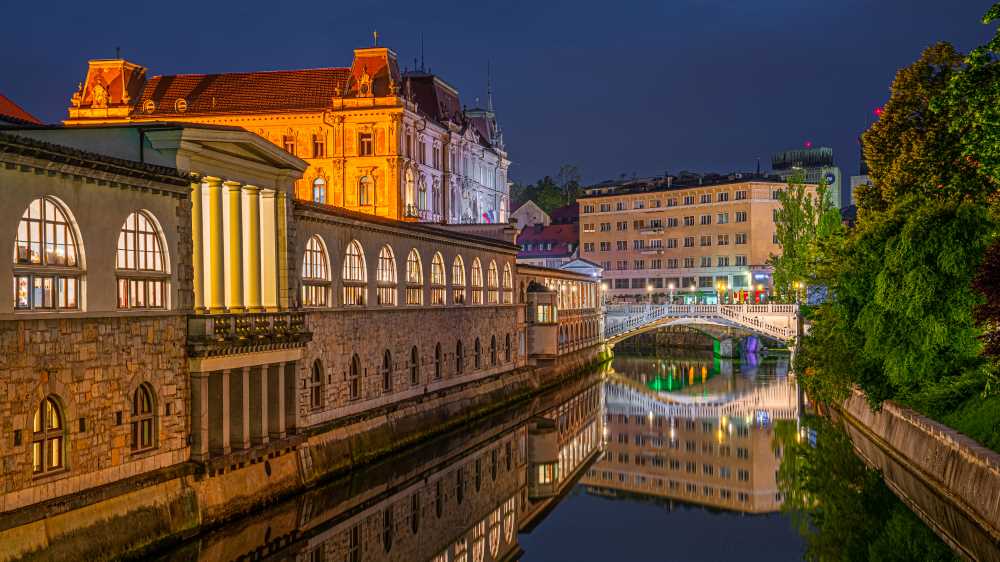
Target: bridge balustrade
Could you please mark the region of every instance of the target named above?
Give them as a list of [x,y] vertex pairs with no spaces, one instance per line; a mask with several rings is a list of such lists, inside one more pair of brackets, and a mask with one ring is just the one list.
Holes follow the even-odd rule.
[[[681,305],[628,304],[606,306],[605,339],[616,339],[633,331],[666,318],[703,318],[708,320],[721,321],[727,324],[741,326],[771,337],[786,341],[792,339],[795,335],[791,320],[799,312],[796,304],[772,304],[756,305],[746,304],[724,305]],[[769,317],[782,316],[786,318],[785,327],[769,321]]]

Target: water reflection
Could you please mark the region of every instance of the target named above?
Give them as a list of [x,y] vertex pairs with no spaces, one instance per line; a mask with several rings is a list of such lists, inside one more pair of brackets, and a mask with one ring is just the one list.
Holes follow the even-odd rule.
[[613,372],[605,383],[605,453],[582,481],[589,493],[616,497],[637,495],[747,513],[771,513],[779,510],[783,499],[777,488],[776,476],[783,448],[773,440],[773,424],[780,420],[797,420],[799,413],[796,386],[787,374],[787,361],[771,360],[754,365],[749,372],[742,369],[742,364],[708,354],[683,357],[617,357]]
[[[163,555],[163,560],[236,560],[484,562],[507,560],[589,560],[663,558],[663,541],[669,541],[678,559],[716,559],[738,556],[744,560],[785,558],[850,559],[920,553],[919,559],[949,559],[952,555],[888,489],[879,476],[854,455],[851,442],[839,427],[805,413],[786,356],[724,360],[709,352],[667,356],[618,356],[613,365],[430,442],[188,542]],[[726,541],[697,539],[706,528]],[[629,537],[629,541],[608,541],[609,536]],[[668,509],[649,512],[650,505]],[[899,542],[915,536],[910,546]]]

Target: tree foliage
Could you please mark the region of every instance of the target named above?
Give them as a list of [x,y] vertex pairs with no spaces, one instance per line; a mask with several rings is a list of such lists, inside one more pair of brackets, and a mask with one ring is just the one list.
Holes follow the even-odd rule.
[[577,166],[565,164],[560,167],[556,177],[546,176],[534,183],[526,185],[515,182],[511,188],[511,194],[512,208],[516,208],[530,200],[535,202],[539,207],[547,213],[551,213],[555,209],[573,203],[582,194],[581,177]]
[[776,236],[782,253],[770,257],[769,264],[774,267],[773,280],[775,290],[779,296],[788,299],[793,298],[793,282],[806,282],[811,279],[821,239],[840,233],[841,227],[839,211],[834,208],[825,183],[821,183],[815,191],[807,187],[800,176],[789,179],[788,188],[779,193],[780,206],[775,213]]

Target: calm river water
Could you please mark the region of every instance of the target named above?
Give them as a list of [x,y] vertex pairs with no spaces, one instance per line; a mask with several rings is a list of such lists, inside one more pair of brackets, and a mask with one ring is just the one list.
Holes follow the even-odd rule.
[[[517,405],[338,480],[187,541],[160,555],[163,560],[416,561],[438,562],[676,560],[798,560],[807,555],[826,559],[943,560],[953,556],[857,457],[840,428],[809,413],[788,370],[788,356],[719,360],[708,354],[660,352],[649,356],[618,356],[611,365],[528,402]],[[792,514],[784,504],[803,507]]]

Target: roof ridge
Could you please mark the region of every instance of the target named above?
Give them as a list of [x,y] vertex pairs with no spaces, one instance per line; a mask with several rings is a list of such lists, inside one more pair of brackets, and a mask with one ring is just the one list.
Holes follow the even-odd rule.
[[351,67],[332,67],[299,68],[301,69],[280,69],[249,71],[220,72],[212,73],[197,73],[169,74],[153,75],[151,79],[167,77],[197,77],[231,75],[240,75],[278,73],[301,72],[309,71],[332,70],[339,70],[350,71]]

